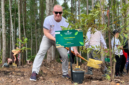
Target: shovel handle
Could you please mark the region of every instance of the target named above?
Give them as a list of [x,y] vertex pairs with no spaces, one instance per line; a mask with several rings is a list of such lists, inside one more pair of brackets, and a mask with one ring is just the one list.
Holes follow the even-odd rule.
[[[88,62],[86,59],[79,55],[76,56],[78,57],[87,62]],[[64,47],[68,50],[70,49],[68,47]],[[72,50],[71,53],[73,53],[75,56],[75,54]]]

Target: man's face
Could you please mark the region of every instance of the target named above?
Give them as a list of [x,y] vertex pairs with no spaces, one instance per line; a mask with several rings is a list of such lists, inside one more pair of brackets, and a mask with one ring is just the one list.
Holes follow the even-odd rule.
[[62,7],[60,7],[56,6],[55,8],[54,6],[53,13],[55,21],[60,22],[62,18],[62,12],[63,14]]
[[119,37],[119,33],[116,33],[117,39]]

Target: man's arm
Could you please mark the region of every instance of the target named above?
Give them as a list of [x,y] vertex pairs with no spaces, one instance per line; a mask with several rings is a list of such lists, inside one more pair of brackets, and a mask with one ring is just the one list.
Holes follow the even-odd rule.
[[106,49],[107,49],[106,43],[101,33],[100,41],[103,45],[105,50]]
[[91,29],[90,27],[86,35],[85,46],[87,48],[88,48],[90,44],[89,45],[90,37],[90,33],[91,35],[90,30]]
[[44,35],[48,38],[54,41],[55,41],[55,38],[50,34],[49,30],[48,30],[44,28],[43,29]]
[[76,47],[73,47],[73,48],[75,55],[75,56],[80,55],[78,52]]

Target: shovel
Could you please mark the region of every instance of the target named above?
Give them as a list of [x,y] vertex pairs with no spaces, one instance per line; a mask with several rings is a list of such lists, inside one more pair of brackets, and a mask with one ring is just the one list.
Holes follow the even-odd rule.
[[[89,60],[87,60],[81,56],[79,55],[76,56],[87,62],[87,66],[92,67],[97,69],[101,68],[102,61],[98,60],[96,60],[89,58]],[[71,53],[73,53],[75,56],[75,54],[72,50]],[[70,48],[66,47],[67,50],[70,50],[68,49]]]
[[78,56],[77,58],[77,66],[75,66],[75,69],[80,69],[80,66],[78,66]]

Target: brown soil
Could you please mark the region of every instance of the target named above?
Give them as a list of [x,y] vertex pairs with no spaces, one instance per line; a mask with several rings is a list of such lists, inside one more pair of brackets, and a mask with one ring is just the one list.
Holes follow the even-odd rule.
[[[62,67],[61,63],[59,63],[55,61],[51,61],[51,63],[49,64],[46,63],[46,61],[45,59],[40,69],[40,71],[37,77],[38,78],[36,82],[34,82],[29,80],[31,75],[32,65],[33,64],[29,64],[22,66],[16,67],[18,68],[13,67],[5,68],[0,68],[0,85],[78,85],[77,83],[73,82],[73,84],[70,79],[68,79],[62,78],[62,70],[61,66]],[[95,69],[93,71],[93,75],[87,75],[85,74],[83,83],[79,85],[129,85],[129,74],[123,75],[125,76],[115,78],[115,80],[111,82],[106,79],[103,76],[102,78],[102,74],[99,70]],[[87,66],[86,65],[86,63],[82,63],[84,64],[80,65],[82,70],[83,69],[86,73]],[[69,65],[69,75],[71,75],[70,72],[71,72],[70,69],[70,62]],[[74,67],[77,65],[73,64],[73,69],[76,70]]]

